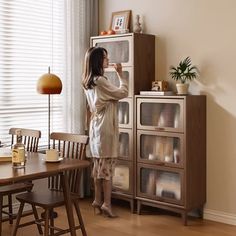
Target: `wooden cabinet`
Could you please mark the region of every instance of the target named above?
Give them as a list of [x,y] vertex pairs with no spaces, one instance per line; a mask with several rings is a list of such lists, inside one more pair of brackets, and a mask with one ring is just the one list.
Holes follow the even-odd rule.
[[[155,36],[151,35],[143,34],[128,33],[128,34],[113,35],[107,36],[97,36],[91,38],[91,45],[93,46],[105,48],[108,52],[108,56],[110,64],[115,63],[121,63],[123,70],[123,77],[127,79],[129,86],[129,90],[128,97],[119,101],[117,116],[118,115],[120,133],[119,142],[120,140],[119,156],[115,171],[115,175],[113,179],[113,189],[112,198],[119,198],[130,202],[131,209],[132,213],[134,209],[134,189],[135,183],[134,172],[135,174],[134,142],[136,133],[135,128],[135,116],[134,95],[138,95],[141,90],[150,90],[151,86],[151,82],[155,80]],[[105,71],[105,75],[114,85],[119,86],[119,81],[116,72],[112,66],[109,66]]]
[[136,96],[137,116],[136,115],[137,125],[137,131],[136,170],[136,194],[138,213],[140,213],[142,205],[148,205],[173,211],[182,214],[184,224],[187,224],[187,215],[190,210],[197,209],[201,212],[206,200],[206,97],[202,95],[197,96],[190,95],[186,96]]

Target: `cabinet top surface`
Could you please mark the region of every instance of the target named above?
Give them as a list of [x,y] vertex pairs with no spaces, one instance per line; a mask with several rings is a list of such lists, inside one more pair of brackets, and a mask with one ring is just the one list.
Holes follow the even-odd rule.
[[204,97],[205,99],[206,95],[135,95],[136,98],[146,98],[150,99],[151,98],[156,99],[154,98],[163,99],[167,99],[165,98],[172,99],[187,99],[189,97]]
[[91,39],[95,39],[108,38],[120,37],[135,36],[143,36],[141,35],[146,36],[150,36],[155,37],[155,35],[148,34],[132,33],[126,33],[124,34],[120,34],[104,35],[92,36]]

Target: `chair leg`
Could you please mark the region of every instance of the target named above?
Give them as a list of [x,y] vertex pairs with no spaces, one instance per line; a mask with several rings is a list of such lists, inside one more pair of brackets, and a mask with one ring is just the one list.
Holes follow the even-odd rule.
[[8,194],[8,202],[9,216],[9,224],[13,224],[13,216],[12,201],[12,195],[10,194]]
[[54,220],[53,213],[53,209],[50,209],[50,215],[49,213],[50,217],[50,226],[51,226],[50,229],[50,235],[54,235],[54,228],[51,228],[52,227],[54,227]]
[[21,201],[20,205],[16,220],[16,223],[13,231],[12,236],[16,236],[19,225],[23,210],[24,206],[24,203],[22,202]]
[[[35,205],[32,205],[32,208],[35,219],[37,222],[39,219],[39,218]],[[36,224],[40,235],[41,234],[42,236],[43,232],[41,225],[37,224]]]
[[44,236],[48,236],[49,234],[49,219],[50,211],[51,210],[47,209],[45,211],[45,220],[44,218],[45,222],[44,235]]
[[75,200],[74,203],[75,208],[79,221],[80,226],[82,233],[83,236],[87,236],[87,235],[84,225],[82,217],[79,206],[78,200]]
[[0,199],[0,212],[1,210],[0,215],[0,236],[2,235],[2,215],[3,201],[3,197],[1,194]]

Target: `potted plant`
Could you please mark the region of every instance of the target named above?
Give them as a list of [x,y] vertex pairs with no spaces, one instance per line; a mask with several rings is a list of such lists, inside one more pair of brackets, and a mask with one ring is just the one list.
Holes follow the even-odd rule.
[[196,66],[193,66],[191,60],[189,56],[182,61],[181,60],[179,64],[177,67],[171,66],[170,69],[170,74],[172,78],[173,79],[180,82],[176,84],[177,92],[179,94],[187,94],[189,85],[189,84],[185,82],[190,81],[191,81],[196,78],[198,74],[198,70]]

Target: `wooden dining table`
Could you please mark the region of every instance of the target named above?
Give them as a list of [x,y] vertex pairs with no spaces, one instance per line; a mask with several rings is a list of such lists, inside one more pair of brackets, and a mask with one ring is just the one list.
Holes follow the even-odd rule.
[[70,195],[70,191],[68,181],[67,172],[65,171],[76,169],[81,169],[85,168],[89,166],[89,162],[85,160],[69,159],[63,159],[62,161],[58,162],[51,163],[45,162],[46,154],[28,152],[27,155],[26,164],[24,168],[16,169],[12,167],[12,162],[0,162],[0,186],[10,184],[13,182],[28,181],[44,178],[60,174],[62,182],[62,188],[64,196],[65,202],[66,211],[67,211],[68,222],[70,229],[70,233],[72,236],[76,236],[74,216],[73,215],[72,203]]

